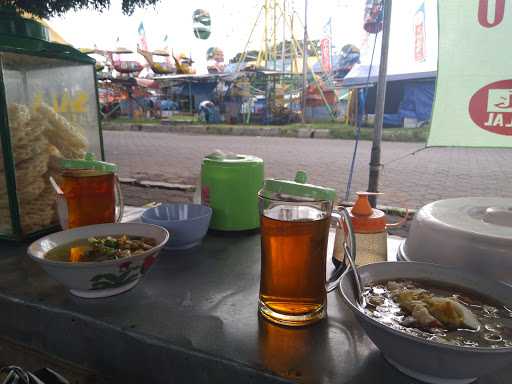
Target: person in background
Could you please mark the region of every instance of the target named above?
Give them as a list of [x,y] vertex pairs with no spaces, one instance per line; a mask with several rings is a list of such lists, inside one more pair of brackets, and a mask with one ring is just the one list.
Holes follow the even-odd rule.
[[203,120],[208,123],[210,122],[210,114],[211,110],[214,106],[213,102],[209,100],[205,100],[200,103],[199,108],[199,116],[201,120]]
[[152,118],[153,116],[154,103],[152,99],[151,98],[147,98],[145,101],[144,105],[145,107],[145,112],[146,118]]
[[208,100],[204,100],[206,101],[201,102],[199,106],[199,118],[207,123],[218,123],[220,122],[220,118],[219,113],[215,105],[212,101]]

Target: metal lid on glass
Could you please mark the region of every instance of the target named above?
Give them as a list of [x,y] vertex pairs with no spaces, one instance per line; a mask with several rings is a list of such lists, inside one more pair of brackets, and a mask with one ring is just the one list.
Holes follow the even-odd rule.
[[334,189],[310,184],[307,183],[307,174],[303,171],[297,171],[294,181],[277,179],[265,179],[263,187],[260,191],[259,195],[266,198],[296,201],[334,201],[336,197],[336,192]]

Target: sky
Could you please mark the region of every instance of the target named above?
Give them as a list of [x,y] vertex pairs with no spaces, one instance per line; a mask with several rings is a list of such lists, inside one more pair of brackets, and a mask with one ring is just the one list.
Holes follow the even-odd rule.
[[[130,17],[121,13],[121,0],[112,0],[111,8],[101,13],[87,10],[66,13],[63,17],[50,19],[51,26],[75,47],[97,47],[103,49],[113,49],[118,45],[116,41],[119,36],[119,45],[135,50],[138,39],[138,25],[143,22],[150,51],[163,48],[163,36],[168,35],[167,45],[177,54],[183,52],[193,56],[198,73],[206,73],[206,52],[209,47],[215,46],[223,49],[226,62],[243,49],[248,42],[248,49],[259,49],[263,48],[264,24],[263,14],[256,24],[257,16],[266,0],[161,0],[156,6],[136,10]],[[393,3],[389,67],[392,72],[399,72],[412,65],[418,65],[424,70],[435,70],[437,65],[437,0],[395,0]],[[353,44],[361,48],[362,62],[369,62],[373,41],[363,30],[365,0],[309,0],[308,13],[308,30],[310,39],[320,39],[331,32],[325,26],[331,19],[333,45],[335,54],[346,44]],[[425,3],[426,12],[427,48],[427,60],[419,64],[414,62],[413,56],[414,42],[414,15],[421,3]],[[212,19],[211,36],[206,40],[198,40],[193,33],[192,12],[199,8],[209,10]],[[286,0],[286,8],[295,10],[294,34],[297,39],[302,39],[304,14],[304,0]],[[278,23],[277,41],[282,40],[282,22]],[[378,39],[375,57],[379,57],[380,38]],[[289,39],[291,29],[288,25],[286,33]],[[254,25],[254,31],[251,39],[248,38]],[[276,0],[277,4],[283,4],[283,0]],[[275,0],[268,0],[271,5]],[[273,23],[270,18],[270,28]]]
[[[112,0],[111,8],[101,13],[87,10],[67,13],[62,17],[50,19],[52,27],[75,47],[91,47],[96,44],[98,48],[114,49],[118,36],[120,45],[135,50],[138,38],[137,28],[143,21],[150,50],[162,48],[164,35],[168,35],[168,46],[176,53],[182,52],[191,53],[200,72],[206,72],[206,51],[209,47],[216,46],[224,50],[226,62],[243,49],[249,39],[251,28],[256,24],[251,41],[249,41],[249,49],[261,49],[265,26],[263,13],[258,23],[255,23],[259,11],[265,0],[188,0],[184,1],[162,0],[154,7],[136,10],[132,16],[122,15],[120,0]],[[326,24],[332,19],[332,32],[335,49],[349,42],[358,46],[364,35],[362,27],[365,0],[309,0],[308,13],[308,23],[309,35],[312,40],[322,38]],[[193,11],[199,8],[210,11],[212,22],[212,33],[208,40],[199,40],[193,35],[192,16]],[[302,39],[302,21],[304,17],[304,0],[287,0],[287,8],[295,10],[294,34],[297,39]],[[279,22],[277,40],[282,40],[282,22]],[[290,36],[290,29],[288,25],[286,34]],[[278,4],[282,4],[284,0],[276,0]]]

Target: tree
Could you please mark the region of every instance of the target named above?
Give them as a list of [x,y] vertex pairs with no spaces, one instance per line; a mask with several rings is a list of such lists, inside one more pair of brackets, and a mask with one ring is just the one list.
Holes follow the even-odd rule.
[[[44,18],[61,15],[70,10],[77,10],[86,8],[100,11],[110,7],[111,0],[32,0],[0,0],[0,6],[14,7],[19,12],[27,12],[39,17]],[[132,14],[136,7],[143,7],[156,4],[160,0],[122,0],[122,9],[125,14]]]

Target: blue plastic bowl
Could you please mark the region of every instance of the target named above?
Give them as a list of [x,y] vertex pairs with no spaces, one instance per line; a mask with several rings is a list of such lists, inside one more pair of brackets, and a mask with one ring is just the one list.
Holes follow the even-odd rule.
[[148,209],[142,214],[142,221],[146,223],[159,225],[167,229],[170,233],[170,238],[166,246],[167,249],[182,250],[192,248],[200,244],[207,232],[212,214],[212,210],[210,207],[198,204],[178,203],[172,203],[168,204],[163,204],[157,207]]

